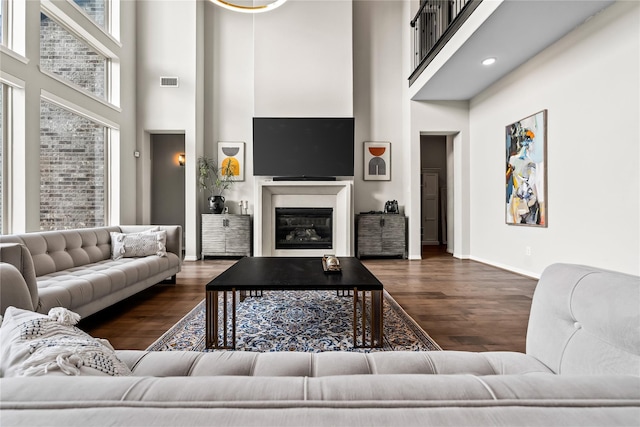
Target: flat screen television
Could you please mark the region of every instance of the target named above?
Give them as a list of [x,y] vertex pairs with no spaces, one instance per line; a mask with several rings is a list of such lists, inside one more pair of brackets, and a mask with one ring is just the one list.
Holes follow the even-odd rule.
[[254,117],[253,122],[253,153],[254,175],[296,179],[325,178],[354,175],[354,118],[306,118],[298,117],[292,118]]

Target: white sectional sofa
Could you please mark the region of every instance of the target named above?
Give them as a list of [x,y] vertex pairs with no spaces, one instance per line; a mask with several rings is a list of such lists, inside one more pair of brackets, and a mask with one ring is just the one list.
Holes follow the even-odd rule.
[[[85,317],[126,298],[166,279],[172,278],[175,284],[175,275],[181,270],[182,256],[182,226],[124,226],[119,226],[40,232],[0,236],[0,309],[2,313],[11,305],[47,314],[51,308],[60,306],[71,310]],[[164,245],[167,254],[112,259],[113,255],[111,233],[140,233],[156,230],[166,233]]]
[[[584,266],[556,264],[544,271],[535,292],[528,329],[526,354],[513,352],[474,353],[450,351],[428,352],[327,353],[173,352],[114,351],[127,375],[117,377],[95,376],[68,377],[55,371],[40,377],[13,377],[0,379],[0,411],[3,426],[76,426],[99,425],[140,426],[262,425],[267,426],[461,426],[465,425],[498,426],[534,425],[539,426],[640,426],[640,278]],[[0,344],[7,347],[10,325],[0,327]]]

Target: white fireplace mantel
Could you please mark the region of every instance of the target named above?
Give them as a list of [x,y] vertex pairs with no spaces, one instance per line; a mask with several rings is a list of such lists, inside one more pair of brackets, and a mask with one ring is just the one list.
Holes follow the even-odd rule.
[[[333,253],[337,256],[353,256],[353,201],[352,192],[353,180],[327,181],[283,181],[259,180],[256,186],[254,210],[254,256],[321,256],[327,253]],[[275,250],[275,207],[328,207],[333,208],[333,249],[309,250]]]

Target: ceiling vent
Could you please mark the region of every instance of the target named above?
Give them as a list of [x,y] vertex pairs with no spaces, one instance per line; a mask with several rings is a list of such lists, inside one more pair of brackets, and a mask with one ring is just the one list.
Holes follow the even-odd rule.
[[160,86],[163,87],[178,87],[179,85],[179,78],[177,77],[160,77]]

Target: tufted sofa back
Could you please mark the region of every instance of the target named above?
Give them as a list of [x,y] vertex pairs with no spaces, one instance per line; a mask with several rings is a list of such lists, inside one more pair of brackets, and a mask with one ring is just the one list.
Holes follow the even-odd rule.
[[[112,226],[81,229],[36,232],[30,233],[0,236],[0,243],[20,243],[27,247],[32,257],[35,271],[37,277],[68,269],[106,260],[111,257],[111,243],[110,232],[139,232],[150,228],[150,226]],[[167,231],[167,250],[174,253],[181,257],[181,230],[179,226],[159,226]]]
[[96,262],[110,258],[111,246],[110,232],[120,232],[120,228],[116,226],[111,227],[104,227],[68,230],[47,231],[14,235],[0,236],[0,242],[7,242],[20,243],[26,246],[31,254],[37,277],[63,270]]
[[535,290],[528,327],[526,353],[538,359],[556,373],[563,374],[628,374],[640,376],[640,277],[586,266],[566,264],[554,264],[545,269]]

